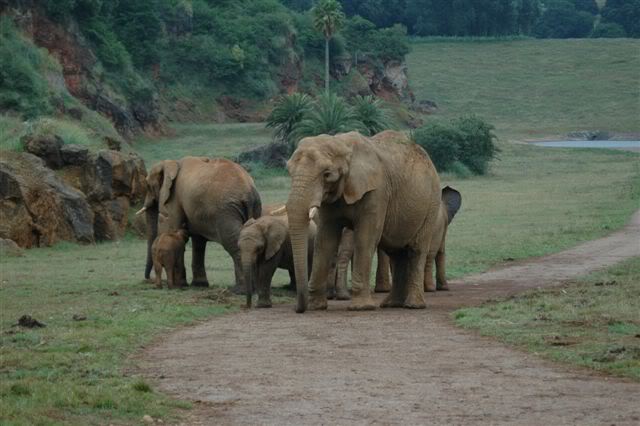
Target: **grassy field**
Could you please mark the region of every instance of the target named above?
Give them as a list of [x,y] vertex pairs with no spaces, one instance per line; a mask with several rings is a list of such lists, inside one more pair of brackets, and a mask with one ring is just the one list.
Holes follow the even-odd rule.
[[408,61],[411,84],[417,98],[435,101],[439,107],[438,116],[449,118],[468,113],[475,113],[496,125],[499,136],[511,138],[536,138],[566,135],[569,131],[586,130],[599,130],[615,132],[640,132],[640,74],[640,41],[631,39],[577,39],[573,40],[529,40],[468,42],[435,40],[414,43]]
[[454,315],[458,324],[468,328],[478,329],[483,335],[496,337],[502,341],[555,360],[583,366],[634,379],[640,381],[640,258],[635,258],[607,270],[592,274],[564,287],[530,292],[496,303],[489,303],[479,307],[459,310]]

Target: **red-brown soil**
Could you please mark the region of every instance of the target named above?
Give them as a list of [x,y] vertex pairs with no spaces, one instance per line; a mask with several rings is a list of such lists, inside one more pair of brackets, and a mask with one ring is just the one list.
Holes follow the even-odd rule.
[[252,310],[221,316],[201,324],[176,331],[146,349],[139,358],[140,373],[149,378],[157,389],[175,397],[195,402],[183,424],[431,424],[464,425],[489,424],[548,425],[640,425],[640,384],[550,362],[454,326],[449,314],[453,309],[537,287],[551,286],[640,254],[640,215],[639,211],[622,231],[564,252],[507,266],[450,283],[452,291],[427,294],[428,309],[416,311],[400,309],[352,312],[346,310],[347,302],[330,302],[329,311],[297,314],[287,305],[265,310]]

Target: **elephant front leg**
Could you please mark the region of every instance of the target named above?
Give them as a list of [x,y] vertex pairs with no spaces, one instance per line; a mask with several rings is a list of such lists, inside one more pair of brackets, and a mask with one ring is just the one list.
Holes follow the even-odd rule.
[[318,232],[315,241],[314,253],[311,276],[309,283],[309,310],[321,310],[327,308],[327,280],[329,277],[329,270],[331,266],[331,262],[337,252],[339,243],[341,229],[331,224],[323,224],[322,231]]
[[335,290],[335,296],[337,300],[350,300],[351,296],[347,287],[347,275],[349,264],[353,256],[354,246],[354,236],[353,231],[347,228],[343,228],[342,236],[336,261]]
[[374,310],[376,306],[371,296],[370,283],[371,267],[372,259],[378,243],[379,236],[377,232],[371,232],[369,227],[362,226],[358,226],[354,233],[354,247],[352,275],[352,300],[348,310]]
[[[192,286],[201,287],[208,287],[209,283],[207,277],[204,262],[206,246],[207,240],[200,236],[196,235],[192,235],[192,272],[193,276],[192,281]],[[186,283],[186,276],[185,281]]]
[[277,269],[276,262],[272,261],[268,263],[260,266],[258,270],[258,300],[256,306],[259,308],[268,308],[272,307],[271,294],[271,290],[272,280],[276,270]]
[[376,281],[374,291],[377,293],[385,293],[391,291],[390,268],[390,260],[388,255],[382,250],[379,247],[377,250],[377,260]]
[[435,259],[436,263],[436,289],[439,290],[448,291],[449,287],[446,278],[446,273],[445,262],[446,258],[444,249],[443,251],[438,252]]

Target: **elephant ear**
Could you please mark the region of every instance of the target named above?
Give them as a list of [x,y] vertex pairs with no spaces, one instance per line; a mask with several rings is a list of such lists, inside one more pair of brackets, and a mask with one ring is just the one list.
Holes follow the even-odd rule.
[[163,175],[164,175],[159,197],[159,207],[160,211],[163,211],[164,206],[168,201],[171,195],[174,182],[178,174],[179,169],[179,165],[177,161],[169,160],[165,160],[163,166]]
[[452,223],[451,222],[461,206],[461,195],[458,191],[448,186],[442,189],[442,200],[446,207],[448,219],[448,223]]
[[373,147],[371,142],[361,135],[355,132],[351,132],[346,134],[335,137],[342,138],[351,149],[351,153],[348,174],[346,178],[343,194],[346,204],[353,204],[358,201],[367,193],[380,187],[383,179],[383,173],[380,161]]
[[288,231],[285,225],[279,222],[273,222],[267,229],[265,235],[266,243],[265,256],[265,260],[269,260],[279,252],[282,246],[286,239]]

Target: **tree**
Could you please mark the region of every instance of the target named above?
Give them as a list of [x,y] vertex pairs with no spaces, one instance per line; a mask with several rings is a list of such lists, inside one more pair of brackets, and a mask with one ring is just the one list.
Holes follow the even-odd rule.
[[550,4],[550,5],[536,25],[534,32],[537,37],[542,38],[575,38],[588,37],[593,30],[594,16],[587,12],[577,10],[572,2],[562,0],[558,0]]
[[640,37],[640,0],[608,0],[601,11],[603,22],[615,23],[623,27],[627,36],[636,38]]
[[344,23],[345,17],[340,3],[335,0],[320,0],[318,4],[312,9],[313,20],[313,24],[316,29],[324,35],[325,39],[325,92],[329,92],[329,44],[334,34],[338,32]]
[[291,134],[294,129],[309,111],[312,100],[309,96],[303,93],[296,92],[290,95],[281,97],[276,103],[274,108],[268,117],[266,127],[275,129],[275,133],[274,137],[279,140],[288,144],[292,153],[295,147],[292,141]]
[[344,99],[333,93],[327,92],[317,98],[309,111],[305,113],[304,117],[294,128],[292,135],[296,142],[305,137],[323,134],[333,135],[354,130],[364,132],[366,131],[364,124],[359,121],[354,111],[347,103]]
[[371,136],[388,129],[391,127],[390,121],[383,107],[382,101],[374,96],[371,95],[367,96],[357,96],[353,101],[353,110],[356,117],[364,126],[367,135]]

